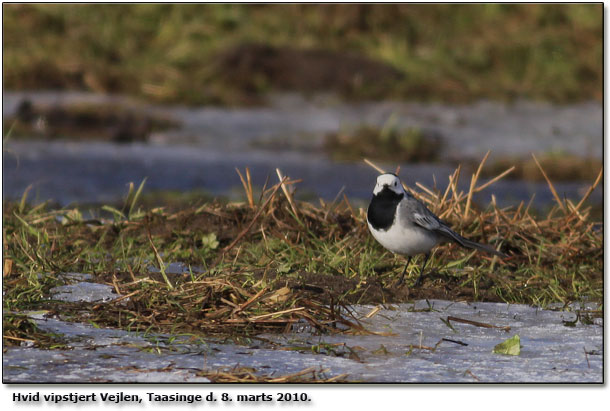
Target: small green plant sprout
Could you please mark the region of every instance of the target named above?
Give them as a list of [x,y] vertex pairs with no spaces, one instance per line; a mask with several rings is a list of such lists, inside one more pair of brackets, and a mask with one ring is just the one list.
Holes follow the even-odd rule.
[[203,235],[201,239],[202,241],[202,247],[206,249],[212,250],[216,250],[219,246],[219,242],[215,233],[209,233],[204,235]]

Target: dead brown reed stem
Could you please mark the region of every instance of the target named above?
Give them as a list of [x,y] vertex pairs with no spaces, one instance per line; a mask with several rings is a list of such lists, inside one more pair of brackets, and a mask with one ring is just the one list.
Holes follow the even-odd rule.
[[600,182],[603,174],[603,167],[602,167],[594,183],[590,186],[588,190],[578,204],[576,205],[575,210],[579,210],[582,205],[588,198]]
[[532,152],[532,156],[537,166],[541,172],[545,179],[557,203],[560,207],[564,213],[567,213],[566,207],[559,197],[554,186],[547,175],[534,154]]
[[375,164],[369,160],[365,158],[363,160],[366,164],[370,166],[376,170],[381,174],[383,174],[386,172],[381,168],[379,167]]
[[488,151],[480,163],[475,174],[472,175],[471,180],[469,191],[467,196],[467,200],[466,205],[464,212],[464,218],[467,219],[469,214],[470,209],[475,187],[480,174],[483,167],[486,161],[490,154],[490,151]]
[[516,168],[517,167],[513,166],[498,175],[475,189],[474,192],[477,193],[488,187],[507,175],[516,169]]
[[248,167],[246,167],[246,180],[243,176],[239,169],[236,167],[235,169],[239,176],[245,192],[246,194],[248,203],[251,209],[254,209],[255,207],[253,195],[253,189],[251,181],[251,177],[250,172]]
[[[295,202],[293,196],[289,191],[285,182],[285,177],[283,177],[281,172],[278,167],[277,169],[276,167],[276,172],[280,181],[280,184],[283,192],[296,218],[296,219],[300,221],[300,214]],[[293,181],[293,183],[295,182],[297,181]]]
[[449,176],[449,183],[439,203],[436,211],[443,209],[449,193],[453,184],[453,181],[457,179],[459,175],[460,171],[460,165],[458,165],[458,166],[452,175]]

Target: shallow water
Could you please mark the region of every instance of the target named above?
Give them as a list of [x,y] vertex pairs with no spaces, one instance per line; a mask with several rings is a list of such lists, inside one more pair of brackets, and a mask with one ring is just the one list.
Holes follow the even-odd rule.
[[[126,195],[129,181],[137,184],[147,177],[145,190],[184,190],[203,189],[213,195],[226,196],[232,199],[243,197],[243,190],[235,168],[250,168],[254,184],[262,187],[268,175],[272,183],[278,181],[274,170],[279,167],[286,176],[303,180],[297,187],[297,198],[333,200],[342,191],[352,200],[369,200],[377,172],[364,164],[350,164],[336,163],[316,154],[292,152],[273,154],[258,150],[245,153],[231,153],[214,151],[200,147],[174,146],[163,147],[143,144],[119,145],[106,143],[46,142],[13,142],[5,145],[3,156],[3,198],[19,199],[29,185],[34,184],[28,198],[35,203],[51,199],[62,205],[73,203],[100,203],[117,201]],[[534,206],[544,206],[553,202],[553,196],[546,183],[539,183],[506,180],[495,183],[492,188],[475,195],[475,200],[487,205],[494,193],[500,207],[530,200],[534,194]],[[412,186],[416,181],[433,188],[436,180],[438,189],[444,190],[447,184],[447,176],[454,171],[452,167],[422,164],[401,166],[401,174]],[[555,187],[561,197],[580,199],[590,184],[576,183],[558,183]],[[597,189],[590,198],[593,203],[601,203],[603,196],[601,189]],[[469,180],[462,178],[459,188],[467,192]]]
[[559,151],[585,156],[602,157],[603,113],[601,104],[593,102],[559,106],[540,102],[519,101],[509,104],[487,101],[461,105],[410,103],[394,101],[346,103],[329,96],[305,98],[295,94],[284,94],[271,97],[268,106],[256,108],[191,107],[146,105],[123,97],[74,92],[4,92],[3,97],[3,116],[13,115],[19,103],[26,98],[36,105],[91,103],[99,104],[108,103],[131,107],[136,106],[148,112],[171,116],[183,125],[178,129],[154,134],[151,139],[156,144],[189,144],[221,151],[249,151],[253,145],[263,145],[268,149],[291,150],[314,150],[319,148],[324,134],[364,124],[379,127],[390,124],[400,127],[412,127],[426,129],[441,134],[447,146],[440,149],[443,156],[464,157],[480,157],[490,150],[496,154],[526,156],[531,152]]
[[[348,381],[383,382],[603,382],[603,319],[595,318],[589,326],[578,321],[575,326],[566,326],[563,321],[572,321],[577,317],[574,312],[543,310],[527,306],[496,303],[473,303],[432,300],[384,306],[370,318],[365,317],[375,307],[358,305],[351,307],[366,329],[385,335],[313,335],[308,325],[295,326],[290,333],[260,335],[248,345],[237,345],[210,338],[194,342],[185,336],[170,343],[168,335],[135,333],[63,321],[55,317],[48,318],[41,312],[29,314],[42,330],[63,334],[69,349],[44,350],[28,347],[8,347],[3,356],[3,379],[5,383],[64,382],[206,382],[196,373],[238,366],[254,368],[258,373],[277,376],[294,373],[313,367],[327,377],[343,375]],[[110,286],[79,281],[77,273],[71,277],[71,289],[59,288],[52,291],[55,300],[98,302],[118,297]],[[517,356],[492,354],[493,346],[517,334],[521,337],[521,353]],[[452,321],[453,330],[443,322],[449,316],[510,328],[509,332],[495,328],[483,328]],[[422,346],[434,347],[440,342],[434,351],[418,348]],[[582,308],[597,309],[593,303]]]
[[[330,98],[304,99],[293,94],[274,97],[267,108],[239,108],[139,106],[146,111],[172,117],[183,125],[179,129],[152,134],[150,143],[119,144],[54,141],[5,142],[3,153],[3,198],[20,198],[27,186],[33,185],[30,201],[56,200],[60,205],[117,201],[125,195],[129,181],[138,183],[148,176],[146,190],[204,190],[213,195],[232,196],[241,189],[235,167],[250,167],[255,185],[262,186],[269,175],[276,182],[275,168],[280,168],[285,175],[303,180],[296,193],[303,198],[332,200],[342,189],[350,199],[368,200],[377,172],[364,164],[338,163],[331,160],[320,149],[324,134],[363,124],[381,126],[392,122],[401,127],[420,127],[439,133],[447,143],[441,150],[441,158],[482,157],[489,149],[493,154],[529,156],[529,152],[561,151],[574,154],[602,156],[602,112],[599,103],[586,103],[569,106],[556,106],[540,103],[520,102],[510,105],[488,102],[460,106],[391,102],[363,103],[342,103]],[[546,183],[500,181],[475,199],[487,205],[493,192],[501,206],[529,200],[535,193],[534,206],[545,206],[554,201]],[[22,98],[28,98],[35,104],[76,103],[80,102],[137,105],[126,98],[114,96],[107,97],[83,93],[7,93],[3,94],[3,116],[12,115]],[[401,165],[401,175],[411,187],[418,182],[444,190],[453,167],[435,164]],[[579,200],[589,185],[585,183],[563,183],[556,186],[560,196]],[[600,204],[603,196],[599,188],[590,200]],[[467,191],[470,179],[462,177],[461,188]],[[389,171],[395,166],[385,165]]]

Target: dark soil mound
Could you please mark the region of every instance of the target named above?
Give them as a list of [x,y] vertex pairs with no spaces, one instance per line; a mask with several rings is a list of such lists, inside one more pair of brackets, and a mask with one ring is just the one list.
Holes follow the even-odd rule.
[[299,49],[253,44],[243,44],[222,53],[219,57],[217,70],[226,85],[250,94],[251,99],[256,99],[260,92],[268,89],[298,91],[306,93],[315,92],[335,92],[348,97],[365,96],[370,98],[385,96],[391,91],[395,82],[402,79],[402,74],[397,70],[383,63],[360,56],[341,52],[319,49]]

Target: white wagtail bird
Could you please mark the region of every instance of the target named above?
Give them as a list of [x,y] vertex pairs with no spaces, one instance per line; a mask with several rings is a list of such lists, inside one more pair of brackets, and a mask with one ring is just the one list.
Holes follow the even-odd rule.
[[413,256],[419,254],[426,254],[415,286],[421,285],[425,266],[429,258],[431,249],[437,245],[449,241],[453,241],[466,248],[476,249],[499,256],[504,257],[506,256],[490,246],[477,243],[469,240],[456,233],[427,208],[423,203],[404,190],[403,186],[399,178],[394,173],[386,173],[378,176],[371,201],[367,211],[367,220],[368,226],[374,238],[383,246],[391,252],[409,257],[401,276],[398,285],[402,284],[406,270]]

